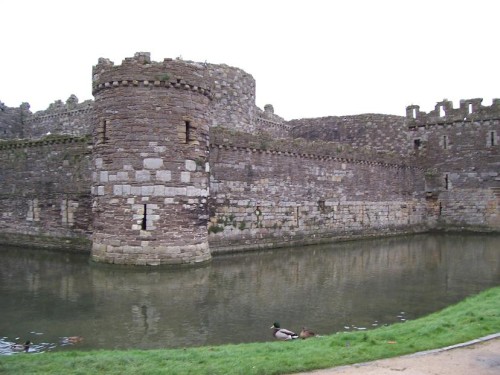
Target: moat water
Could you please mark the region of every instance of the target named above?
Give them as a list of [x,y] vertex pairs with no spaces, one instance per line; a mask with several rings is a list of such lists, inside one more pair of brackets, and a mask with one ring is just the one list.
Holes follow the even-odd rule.
[[[140,349],[185,347],[231,343],[272,341],[270,326],[278,320],[282,327],[298,331],[305,325],[320,334],[330,334],[341,331],[368,330],[386,324],[400,323],[426,315],[488,288],[500,285],[500,236],[468,234],[426,234],[421,235],[331,244],[215,257],[211,263],[197,268],[134,268],[97,264],[90,261],[88,255],[0,246],[0,354],[11,354],[10,343],[32,340],[31,352],[44,351],[136,348]],[[79,337],[72,341],[66,337]]]

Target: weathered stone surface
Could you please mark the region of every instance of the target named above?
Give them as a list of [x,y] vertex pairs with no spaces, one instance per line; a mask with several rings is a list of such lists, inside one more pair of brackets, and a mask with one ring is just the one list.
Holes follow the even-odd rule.
[[38,245],[42,236],[52,237],[54,245],[60,246],[62,238],[93,240],[92,255],[95,260],[109,263],[148,265],[194,263],[208,261],[211,253],[323,242],[343,239],[422,231],[432,228],[467,228],[475,230],[500,231],[499,201],[500,197],[500,100],[496,99],[491,106],[483,106],[480,99],[463,100],[456,110],[450,101],[439,102],[429,114],[420,112],[418,106],[408,106],[406,117],[372,114],[283,121],[269,104],[262,110],[255,106],[255,80],[239,68],[167,59],[158,63],[151,60],[148,53],[139,53],[117,65],[106,59],[100,59],[93,73],[93,93],[98,100],[79,104],[76,97],[54,102],[47,110],[32,114],[27,103],[13,109],[0,103],[0,199],[0,234],[13,241],[14,236],[30,235]]

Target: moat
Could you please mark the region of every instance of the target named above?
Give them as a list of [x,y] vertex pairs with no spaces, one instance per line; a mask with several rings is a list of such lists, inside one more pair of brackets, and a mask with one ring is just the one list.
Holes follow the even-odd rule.
[[[500,284],[500,236],[471,234],[426,234],[422,235],[348,242],[336,244],[217,256],[209,264],[195,268],[151,268],[119,267],[91,262],[88,255],[0,246],[0,298],[2,302],[0,325],[0,354],[9,354],[7,342],[30,340],[34,342],[32,351],[62,350],[170,348],[272,340],[270,326],[275,320],[288,329],[298,330],[305,325],[320,334],[332,334],[339,331],[372,329],[378,326],[411,320],[441,309],[480,291]],[[76,343],[65,342],[64,337],[77,336],[84,339]]]

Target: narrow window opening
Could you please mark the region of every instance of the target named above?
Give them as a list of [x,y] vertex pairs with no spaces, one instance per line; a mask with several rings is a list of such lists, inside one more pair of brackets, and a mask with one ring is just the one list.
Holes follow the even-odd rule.
[[443,209],[442,204],[442,202],[439,202],[439,216],[442,216]]
[[147,228],[147,206],[148,205],[144,204],[144,208],[142,222],[141,228],[142,230],[146,230]]
[[417,110],[418,109],[414,108],[412,110],[412,118],[416,119],[417,117]]
[[191,125],[190,121],[185,120],[185,143],[189,143],[191,140]]
[[495,131],[491,131],[490,134],[490,146],[494,146],[495,144]]
[[443,148],[446,149],[448,148],[448,138],[445,134],[443,137]]
[[473,108],[472,103],[469,103],[468,106],[468,114],[471,114],[473,112]]
[[444,178],[445,182],[445,189],[448,190],[449,188],[449,175],[447,174],[446,173]]
[[101,127],[99,132],[98,133],[98,142],[105,144],[107,140],[107,132],[108,120],[103,120],[101,123]]
[[299,227],[299,207],[296,207],[296,226]]
[[70,219],[69,210],[70,208],[69,201],[66,197],[65,204],[66,221],[66,222],[69,226],[70,223]]
[[439,115],[440,117],[444,117],[445,115],[445,111],[443,106],[440,106],[439,109]]
[[414,139],[414,150],[419,150],[421,146],[421,140],[419,139]]
[[68,225],[69,223],[69,202],[67,198],[65,199],[63,199],[62,206],[62,221],[63,225]]
[[325,200],[319,200],[318,203],[318,207],[320,212],[323,213],[325,212],[326,208]]

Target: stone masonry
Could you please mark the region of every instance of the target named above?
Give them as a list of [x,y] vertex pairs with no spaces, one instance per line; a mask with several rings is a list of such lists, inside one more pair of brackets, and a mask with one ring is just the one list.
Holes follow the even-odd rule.
[[72,95],[66,102],[56,101],[46,110],[31,114],[27,102],[15,109],[0,103],[0,240],[6,243],[88,250],[95,261],[137,265],[192,264],[208,261],[212,255],[226,252],[328,242],[346,239],[419,232],[435,229],[451,230],[500,231],[499,203],[500,199],[500,100],[496,99],[491,106],[483,106],[481,99],[462,100],[457,109],[447,100],[437,103],[434,111],[423,113],[414,105],[406,107],[406,116],[367,114],[284,121],[269,104],[262,110],[255,105],[255,82],[252,76],[238,68],[166,58],[161,62],[152,61],[149,54],[141,52],[117,65],[101,58],[93,69],[92,86],[95,100],[81,103]]

